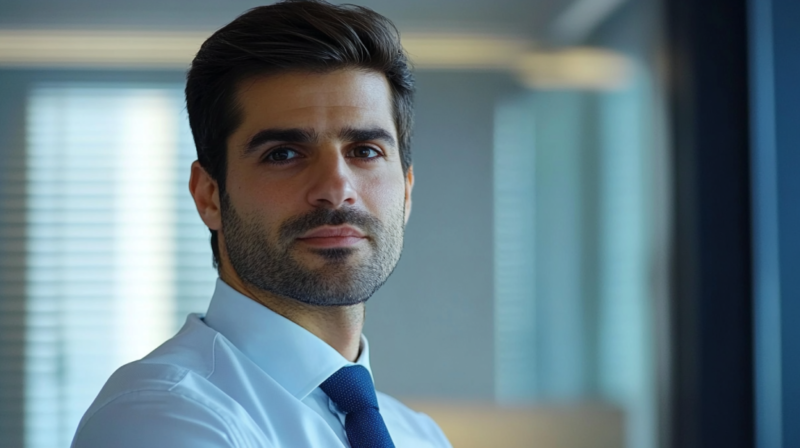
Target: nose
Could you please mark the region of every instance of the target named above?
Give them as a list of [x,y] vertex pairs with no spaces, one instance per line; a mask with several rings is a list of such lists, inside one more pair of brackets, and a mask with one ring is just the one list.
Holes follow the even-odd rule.
[[336,152],[320,157],[312,174],[311,187],[308,191],[308,201],[312,206],[336,209],[343,206],[356,204],[357,199],[356,191],[353,181],[353,173],[344,156]]

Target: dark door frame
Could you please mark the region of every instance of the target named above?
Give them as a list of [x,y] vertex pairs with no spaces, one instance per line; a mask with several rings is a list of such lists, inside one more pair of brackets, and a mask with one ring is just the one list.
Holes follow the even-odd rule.
[[672,132],[674,175],[674,218],[673,293],[671,311],[671,389],[669,408],[668,446],[677,448],[752,447],[754,443],[751,226],[747,8],[747,0],[665,0],[665,11],[668,63],[667,86]]

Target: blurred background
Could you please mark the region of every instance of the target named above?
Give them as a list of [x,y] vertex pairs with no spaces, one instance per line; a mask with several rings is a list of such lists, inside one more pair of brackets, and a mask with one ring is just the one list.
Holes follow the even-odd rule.
[[[624,0],[356,0],[394,20],[415,66],[418,88],[413,146],[416,183],[402,260],[390,280],[369,302],[366,329],[377,387],[436,419],[456,447],[630,447],[791,446],[782,422],[791,415],[779,378],[789,374],[780,348],[794,335],[774,329],[783,318],[780,291],[794,291],[777,263],[778,230],[795,222],[781,220],[782,199],[797,191],[776,182],[778,168],[795,163],[790,151],[793,126],[774,127],[776,80],[791,79],[793,64],[781,79],[779,43],[800,41],[783,17],[800,17],[788,1],[711,1],[695,7],[690,1]],[[80,418],[109,375],[120,365],[143,356],[178,330],[189,312],[205,312],[216,279],[207,236],[187,189],[190,163],[196,158],[182,96],[186,68],[205,37],[257,3],[249,1],[0,0],[0,448],[46,448],[68,446]]]

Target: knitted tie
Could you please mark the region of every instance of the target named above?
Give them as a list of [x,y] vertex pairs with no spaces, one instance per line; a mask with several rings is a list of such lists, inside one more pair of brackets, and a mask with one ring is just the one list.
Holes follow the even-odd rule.
[[376,395],[370,374],[366,368],[360,365],[352,365],[340,369],[319,386],[337,405],[345,414],[345,430],[352,448],[395,448],[383,419],[380,414]]

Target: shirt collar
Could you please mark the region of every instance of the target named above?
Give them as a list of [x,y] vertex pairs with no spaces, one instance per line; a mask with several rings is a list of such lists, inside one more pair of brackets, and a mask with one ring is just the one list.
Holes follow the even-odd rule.
[[355,364],[361,364],[372,374],[369,362],[369,347],[366,339],[362,334],[360,355],[354,364],[350,362],[328,344],[302,327],[238,292],[221,280],[217,279],[215,291],[204,319],[205,323],[226,338],[246,356],[299,400],[303,399],[331,375],[343,367]]

